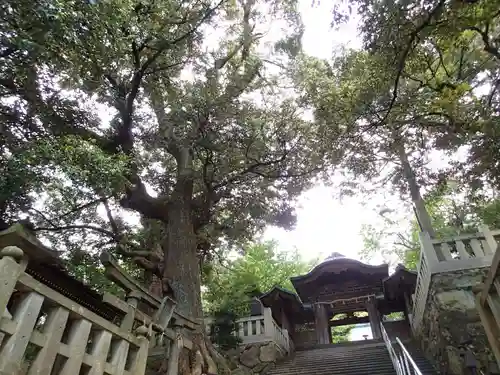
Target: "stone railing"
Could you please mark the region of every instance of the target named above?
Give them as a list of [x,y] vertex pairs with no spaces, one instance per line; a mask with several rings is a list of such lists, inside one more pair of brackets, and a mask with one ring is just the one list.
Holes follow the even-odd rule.
[[177,355],[182,347],[192,349],[193,343],[185,334],[195,329],[197,324],[175,311],[176,302],[167,297],[159,299],[151,294],[120,268],[112,256],[106,253],[101,254],[101,261],[105,268],[106,276],[125,291],[125,301],[107,292],[101,295],[67,274],[59,259],[30,233],[19,227],[13,227],[0,233],[0,375],[72,375],[82,373],[90,375],[143,375],[153,350],[161,351],[161,358],[165,358],[165,350],[169,345],[168,375],[176,375]]
[[[3,249],[0,254],[0,311],[5,312],[0,322],[0,337],[2,344],[0,351],[0,375],[11,375],[26,372],[30,374],[48,374],[71,375],[78,374],[81,368],[89,368],[89,374],[100,374],[127,375],[144,374],[149,350],[148,329],[145,325],[132,331],[132,326],[123,328],[112,323],[45,285],[24,272],[27,264],[23,257],[23,251],[17,247],[11,246]],[[14,291],[17,295],[13,308],[7,308]],[[27,356],[30,363],[29,368],[25,369]]]
[[480,319],[482,324],[492,352],[494,354],[497,366],[500,368],[500,343],[498,339],[500,335],[500,251],[497,251],[494,256],[492,264],[484,281],[482,284],[476,286],[474,290],[476,307],[479,313]]
[[[241,339],[243,344],[263,343],[268,342],[274,342],[285,353],[293,352],[293,345],[289,337],[288,331],[280,327],[275,321],[272,316],[271,308],[263,308],[263,314],[261,315],[246,317],[237,320],[238,330],[237,334]],[[210,325],[214,320],[210,318],[205,318],[205,324],[208,331],[210,329]]]
[[492,261],[494,253],[497,247],[497,242],[500,238],[500,230],[490,230],[487,226],[482,226],[480,232],[472,235],[465,235],[443,240],[434,240],[426,233],[420,233],[419,237],[421,246],[420,259],[419,263],[417,267],[418,273],[416,288],[413,298],[413,308],[411,322],[414,330],[421,324],[427,302],[432,275],[440,273],[489,267]]

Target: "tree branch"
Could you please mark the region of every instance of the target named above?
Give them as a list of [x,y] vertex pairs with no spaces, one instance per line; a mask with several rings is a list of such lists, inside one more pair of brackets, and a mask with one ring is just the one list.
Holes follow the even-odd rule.
[[100,203],[109,198],[110,197],[104,197],[89,202],[76,207],[65,213],[54,219],[52,219],[57,221],[69,215],[77,212],[94,205]]
[[395,103],[398,96],[398,92],[399,84],[404,68],[406,64],[406,60],[412,49],[413,49],[415,40],[417,39],[420,32],[430,25],[430,23],[434,17],[442,8],[446,1],[444,0],[440,0],[438,4],[432,9],[427,17],[423,23],[419,26],[410,34],[410,38],[399,61],[397,65],[397,71],[393,89],[392,93],[392,97],[387,112],[379,123],[379,125],[384,123],[388,117]]
[[498,59],[500,59],[500,50],[492,45],[492,41],[490,40],[489,33],[489,22],[486,26],[484,31],[482,30],[478,27],[470,27],[467,29],[474,31],[475,31],[480,34],[481,37],[484,45],[484,50],[493,56]]
[[34,231],[52,231],[75,230],[88,230],[100,233],[112,238],[116,240],[114,233],[101,227],[99,227],[92,225],[67,225],[65,226],[43,227],[39,227],[34,229]]

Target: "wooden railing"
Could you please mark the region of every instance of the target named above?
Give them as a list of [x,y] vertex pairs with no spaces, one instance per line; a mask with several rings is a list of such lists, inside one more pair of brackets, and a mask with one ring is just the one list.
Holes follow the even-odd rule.
[[[458,236],[449,239],[441,240],[430,240],[439,263],[446,262],[447,266],[442,265],[442,268],[436,270],[441,273],[443,268],[445,272],[449,267],[453,270],[463,264],[466,268],[470,268],[470,259],[491,259],[496,247],[496,241],[500,236],[500,230],[490,230],[487,226],[482,226],[480,232],[475,234]],[[452,263],[447,262],[452,261]]]
[[480,232],[472,235],[457,236],[449,239],[439,240],[432,240],[427,233],[420,233],[419,237],[421,246],[420,259],[417,266],[418,274],[416,287],[413,299],[413,308],[411,321],[413,330],[418,328],[422,321],[429,291],[432,275],[439,273],[487,267],[491,265],[494,253],[497,247],[497,240],[500,239],[500,230],[491,231],[488,227],[482,226]]
[[500,251],[496,251],[492,261],[491,267],[483,284],[476,287],[473,291],[476,293],[475,298],[476,304],[480,317],[482,323],[493,353],[500,369],[500,283]]
[[[267,342],[275,342],[284,353],[290,353],[293,349],[293,344],[291,341],[287,330],[280,327],[272,317],[272,313],[270,308],[263,308],[263,314],[261,315],[247,317],[239,319],[236,322],[238,326],[237,336],[241,338],[243,344]],[[205,323],[208,331],[213,321],[211,318],[206,318]]]

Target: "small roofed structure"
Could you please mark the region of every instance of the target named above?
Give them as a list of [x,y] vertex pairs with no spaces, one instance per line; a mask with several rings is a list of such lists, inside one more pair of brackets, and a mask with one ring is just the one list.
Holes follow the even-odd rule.
[[394,272],[390,276],[383,280],[384,295],[387,301],[394,305],[393,311],[404,311],[408,315],[411,310],[411,296],[415,291],[417,279],[417,273],[407,269],[403,264],[398,264]]
[[258,298],[265,307],[270,307],[274,318],[281,326],[286,328],[291,334],[293,331],[293,327],[297,324],[302,324],[314,320],[314,317],[312,309],[308,309],[304,307],[297,294],[293,292],[277,286],[275,286],[269,291]]

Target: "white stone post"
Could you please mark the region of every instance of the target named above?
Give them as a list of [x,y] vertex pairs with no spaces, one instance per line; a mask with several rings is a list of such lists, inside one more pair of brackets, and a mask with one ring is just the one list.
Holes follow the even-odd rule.
[[264,323],[264,335],[272,340],[275,338],[274,325],[272,314],[272,312],[270,308],[265,308],[263,309]]
[[285,343],[285,348],[284,348],[287,353],[290,353],[289,337],[288,330],[286,328],[282,328],[282,332],[284,337]]
[[13,246],[7,246],[0,251],[0,308],[1,316],[11,318],[11,314],[7,309],[7,305],[14,290],[18,279],[26,267],[27,263],[23,261],[21,262],[24,255],[23,251],[19,247]]
[[[430,235],[426,232],[419,232],[419,239],[421,246],[421,253],[422,251],[421,257],[425,257],[426,262],[430,272],[436,264],[437,265],[440,261],[436,250],[431,240]],[[418,266],[419,273],[420,271],[420,263]],[[440,250],[439,254],[440,253],[442,255]],[[443,259],[444,261],[444,256]]]
[[485,255],[488,254],[494,255],[496,253],[498,245],[491,231],[488,226],[484,225],[480,225],[480,230],[483,234],[488,248],[483,249]]

